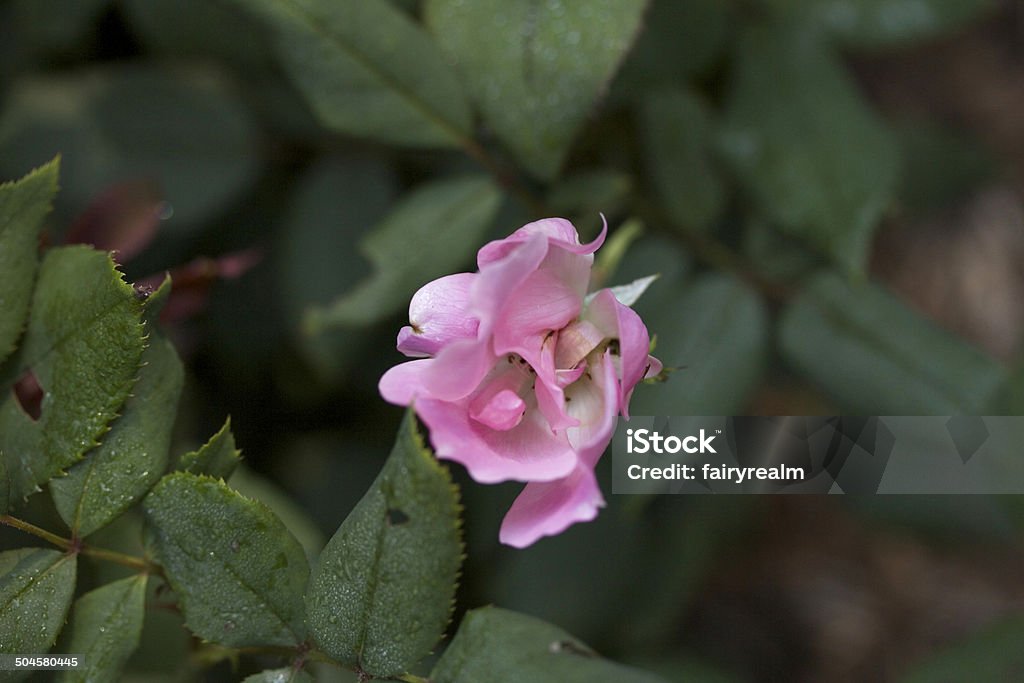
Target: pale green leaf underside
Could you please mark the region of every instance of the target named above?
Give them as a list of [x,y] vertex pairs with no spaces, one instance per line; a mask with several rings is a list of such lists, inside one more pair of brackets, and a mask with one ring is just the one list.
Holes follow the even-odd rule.
[[456,76],[425,32],[404,14],[383,0],[360,0],[356,2],[334,2],[330,0],[233,0],[234,4],[259,14],[274,32],[283,64],[324,125],[339,131],[395,143],[426,147],[456,146],[471,133],[471,113]]
[[457,66],[472,98],[481,110],[485,122],[508,149],[535,175],[548,181],[558,173],[570,145],[638,33],[646,0],[591,0],[584,2],[513,0],[428,0],[424,8],[425,20],[440,45]]
[[376,481],[323,550],[311,576],[306,602],[309,627],[318,644],[329,656],[379,677],[395,675],[409,669],[438,642],[450,617],[462,551],[459,530],[457,493],[447,474],[421,442],[410,411],[405,418],[392,453]]
[[74,591],[76,576],[76,557],[56,550],[27,548],[0,553],[0,654],[46,653],[54,643],[64,623]]
[[328,307],[311,311],[307,323],[315,330],[330,326],[368,324],[392,315],[406,305],[413,292],[428,281],[450,273],[469,260],[478,247],[500,204],[501,194],[491,182],[482,176],[433,182],[422,187],[403,199],[363,241],[362,250],[376,268],[372,276]]
[[504,683],[619,683],[623,681],[634,683],[665,683],[659,677],[603,659],[582,643],[561,629],[533,617],[502,609],[490,607],[470,611],[464,619],[454,639],[430,675],[432,683],[477,683],[481,681],[500,681]]
[[44,391],[39,421],[32,421],[22,410],[12,392],[0,402],[0,457],[5,459],[12,504],[77,461],[96,444],[125,401],[137,377],[144,344],[139,305],[132,287],[124,282],[109,255],[86,247],[62,247],[49,251],[41,264],[27,329],[17,353],[9,361],[6,371],[11,378],[30,368]]
[[128,659],[139,643],[143,626],[147,576],[142,574],[115,581],[85,594],[76,601],[73,609],[72,630],[68,651],[83,656],[85,667],[62,672],[57,679],[63,682],[78,682],[101,683],[118,680],[121,671]]
[[13,350],[16,342],[24,327],[38,264],[39,235],[45,216],[50,210],[57,188],[59,160],[54,160],[30,173],[19,181],[0,184],[0,364]]
[[302,598],[309,572],[307,559],[300,544],[277,517],[263,504],[245,498],[220,481],[183,472],[166,475],[142,503],[151,532],[148,539],[155,557],[164,568],[171,585],[178,594],[187,625],[198,637],[232,647],[267,645],[293,646],[303,641],[305,634],[302,613]]
[[87,536],[112,521],[142,497],[164,473],[167,465],[169,447],[184,375],[183,367],[171,343],[156,332],[151,332],[149,346],[143,353],[139,378],[119,417],[113,422],[111,430],[104,436],[101,444],[68,470],[67,476],[51,481],[50,490],[58,512],[71,529],[81,536]]
[[[622,304],[626,306],[631,306],[636,303],[651,284],[660,276],[656,274],[637,279],[629,283],[621,285],[613,286],[609,288],[616,299]],[[587,304],[592,300],[596,293],[592,293],[586,297]]]

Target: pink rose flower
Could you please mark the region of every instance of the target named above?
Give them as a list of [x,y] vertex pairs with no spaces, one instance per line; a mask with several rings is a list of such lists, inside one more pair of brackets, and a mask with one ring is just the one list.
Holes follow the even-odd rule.
[[628,416],[628,401],[638,381],[661,371],[661,364],[649,354],[649,335],[638,315],[606,288],[587,298],[594,252],[602,245],[608,226],[593,243],[582,245],[571,222],[553,217],[528,224],[506,238],[487,244],[478,251],[478,272],[446,276],[426,284],[411,298],[410,324],[399,331],[397,348],[407,356],[421,358],[390,368],[378,385],[384,399],[397,405],[411,405],[428,428],[436,456],[462,463],[474,480],[484,484],[512,480],[528,483],[504,518],[499,537],[506,544],[524,548],[544,536],[558,534],[573,523],[592,520],[604,503],[593,469],[611,440],[617,414]]

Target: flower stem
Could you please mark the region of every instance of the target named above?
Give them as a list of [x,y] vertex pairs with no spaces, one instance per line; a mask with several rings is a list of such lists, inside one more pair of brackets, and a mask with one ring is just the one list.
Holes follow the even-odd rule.
[[9,515],[1,515],[0,523],[15,528],[44,540],[64,550],[101,560],[123,565],[140,571],[162,575],[162,568],[144,558],[83,544],[79,539],[70,539],[59,536],[26,521]]
[[51,543],[59,547],[64,550],[70,550],[72,546],[71,540],[59,536],[18,518],[8,515],[2,515],[0,518],[0,523],[9,526],[38,537]]
[[142,557],[125,554],[119,552],[88,546],[83,546],[79,552],[84,555],[97,559],[111,562],[135,569],[142,572],[162,574],[162,569],[153,563]]

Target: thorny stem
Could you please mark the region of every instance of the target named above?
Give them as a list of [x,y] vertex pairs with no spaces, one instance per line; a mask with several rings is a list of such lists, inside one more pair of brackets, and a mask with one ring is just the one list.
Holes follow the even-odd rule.
[[144,558],[83,544],[79,538],[72,539],[64,538],[21,519],[8,515],[1,515],[0,523],[15,528],[44,540],[66,551],[126,566],[140,571],[149,573],[162,574],[162,569],[158,566]]

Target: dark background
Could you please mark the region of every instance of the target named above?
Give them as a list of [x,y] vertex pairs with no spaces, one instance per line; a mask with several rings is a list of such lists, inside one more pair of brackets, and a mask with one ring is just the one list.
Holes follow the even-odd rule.
[[[652,6],[634,49],[577,136],[558,179],[541,181],[520,169],[481,122],[478,137],[499,163],[495,178],[508,192],[487,234],[502,237],[538,213],[568,215],[590,236],[603,210],[613,227],[638,216],[647,226],[611,280],[663,273],[638,307],[658,341],[657,355],[678,369],[664,385],[637,388],[634,414],[948,414],[1020,414],[1024,305],[1024,7],[1018,2],[867,1],[862,6],[894,20],[882,28],[842,29],[843,10],[859,3],[769,0],[658,2]],[[189,0],[10,0],[0,3],[0,177],[16,178],[61,152],[62,190],[47,233],[51,245],[70,239],[118,249],[129,280],[171,269],[180,294],[165,323],[188,367],[175,452],[197,447],[228,415],[251,474],[231,483],[262,497],[292,499],[309,535],[329,537],[366,489],[386,456],[402,413],[375,393],[378,376],[400,359],[392,341],[405,315],[395,306],[375,322],[304,332],[303,312],[337,299],[372,271],[357,244],[412,187],[481,167],[464,152],[408,149],[346,135],[321,125],[279,64],[260,22],[227,4]],[[464,497],[467,562],[459,592],[459,610],[492,603],[552,620],[608,656],[690,681],[1014,680],[1024,677],[1024,557],[1021,542],[1024,508],[1018,497],[612,497],[599,519],[520,551],[497,545],[497,527],[519,486],[478,486],[453,466]],[[129,680],[190,680],[203,675],[201,656],[170,615],[153,615]],[[877,205],[864,232],[867,262],[858,269],[814,237],[818,218],[841,224],[866,201]],[[777,144],[795,177],[780,191],[736,150],[746,134]],[[824,268],[854,285],[834,303],[860,323],[809,320],[823,296],[813,277]],[[934,13],[935,22],[900,24],[899,16],[919,5]],[[802,186],[824,188],[825,208],[800,194]],[[830,70],[804,44],[826,43]],[[46,520],[46,497],[36,496],[28,512]],[[888,304],[874,304],[863,288],[876,287]],[[215,681],[229,670],[222,662],[204,675]],[[871,180],[889,174],[895,180],[876,192]],[[394,3],[418,19],[419,2]]]

